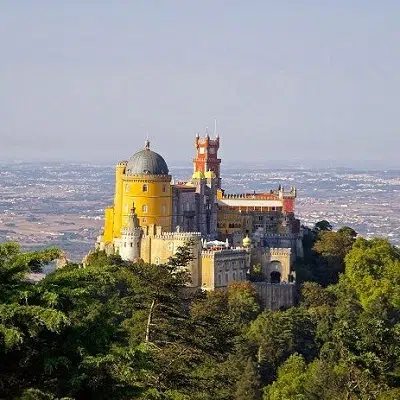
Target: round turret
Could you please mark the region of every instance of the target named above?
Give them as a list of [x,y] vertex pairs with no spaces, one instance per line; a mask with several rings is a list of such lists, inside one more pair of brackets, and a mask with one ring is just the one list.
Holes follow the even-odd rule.
[[192,179],[204,179],[204,174],[200,171],[195,171],[192,176]]
[[213,171],[209,170],[204,174],[204,175],[206,179],[212,179],[216,178],[216,174]]

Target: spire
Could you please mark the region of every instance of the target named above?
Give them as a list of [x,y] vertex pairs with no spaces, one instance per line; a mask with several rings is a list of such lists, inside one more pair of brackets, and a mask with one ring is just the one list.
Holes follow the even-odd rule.
[[219,138],[219,136],[217,130],[217,120],[215,117],[214,122],[214,132],[215,138]]
[[206,137],[209,138],[208,127],[207,125],[205,129]]

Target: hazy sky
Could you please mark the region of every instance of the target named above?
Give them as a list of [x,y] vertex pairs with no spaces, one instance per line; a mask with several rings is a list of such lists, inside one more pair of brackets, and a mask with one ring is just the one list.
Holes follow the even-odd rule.
[[213,119],[217,117],[221,139],[221,157],[228,162],[239,160],[271,163],[275,160],[287,160],[292,163],[311,159],[314,163],[350,164],[368,160],[399,167],[400,137],[400,2],[396,0],[317,0],[313,1],[281,0],[129,0],[77,0],[1,0],[0,5],[0,160],[80,160],[113,162],[127,158],[141,148],[148,131],[154,149],[162,154],[169,164],[179,161],[190,163],[193,156],[193,139],[197,131],[203,134],[206,124],[213,133]]

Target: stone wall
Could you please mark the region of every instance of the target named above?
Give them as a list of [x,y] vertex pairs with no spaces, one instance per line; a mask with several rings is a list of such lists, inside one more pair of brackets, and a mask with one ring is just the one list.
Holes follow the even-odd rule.
[[265,309],[277,310],[282,309],[286,309],[295,305],[297,301],[296,294],[296,286],[293,284],[272,284],[264,282],[257,282],[253,283],[257,290],[262,302]]

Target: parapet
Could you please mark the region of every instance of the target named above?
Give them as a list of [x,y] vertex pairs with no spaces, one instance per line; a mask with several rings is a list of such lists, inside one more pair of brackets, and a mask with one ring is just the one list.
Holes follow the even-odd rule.
[[291,252],[291,248],[267,248],[270,254],[271,255],[275,255],[273,256],[279,255],[283,255],[287,256],[288,254],[290,257],[292,250]]
[[201,255],[206,258],[213,258],[216,256],[220,256],[224,257],[225,256],[227,257],[234,256],[242,254],[243,255],[247,255],[247,251],[243,249],[239,248],[240,249],[212,249],[202,250]]

